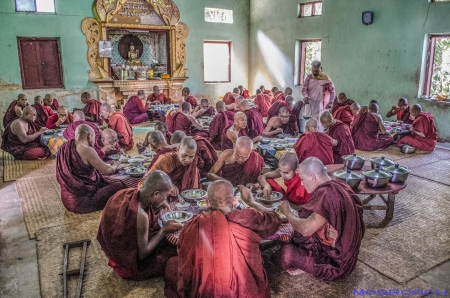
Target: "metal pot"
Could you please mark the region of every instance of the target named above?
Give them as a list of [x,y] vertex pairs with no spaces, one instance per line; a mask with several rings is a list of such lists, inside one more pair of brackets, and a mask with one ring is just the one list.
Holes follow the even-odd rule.
[[369,187],[376,188],[382,188],[386,187],[389,181],[392,176],[391,174],[385,171],[379,169],[375,169],[373,170],[363,171],[362,174],[363,174],[365,178],[365,182]]
[[344,180],[350,187],[354,189],[358,187],[363,177],[360,173],[353,172],[349,169],[345,169],[343,170],[337,171],[333,173],[333,176],[338,179]]
[[380,157],[382,158],[378,157],[370,158],[371,164],[371,168],[374,169],[380,169],[383,167],[391,166],[395,164],[392,160],[388,159],[387,159],[383,156]]
[[400,165],[398,164],[393,165],[395,166],[384,167],[383,170],[391,174],[392,175],[392,179],[391,177],[390,182],[397,183],[404,183],[407,179],[409,175],[410,171],[410,170],[405,167],[398,166]]
[[400,151],[405,154],[413,154],[416,150],[416,148],[412,146],[408,145],[402,145],[404,146],[400,147]]
[[353,170],[360,170],[362,169],[364,165],[366,160],[364,157],[356,155],[356,153],[355,153],[351,155],[346,155],[342,156],[344,166],[348,169]]

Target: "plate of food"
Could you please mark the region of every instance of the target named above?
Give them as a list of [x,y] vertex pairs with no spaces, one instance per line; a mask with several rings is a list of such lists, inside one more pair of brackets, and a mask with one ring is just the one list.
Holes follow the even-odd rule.
[[143,151],[141,154],[145,157],[153,157],[155,155],[154,152],[150,151]]
[[256,194],[256,198],[261,202],[268,205],[272,205],[274,203],[281,201],[282,197],[283,199],[283,194],[279,192],[273,191],[272,192],[269,199],[263,196],[263,193],[258,193]]
[[185,211],[180,211],[176,210],[178,211],[171,211],[166,213],[161,216],[161,220],[163,224],[164,223],[170,220],[173,220],[183,223],[189,220],[193,217],[193,214],[191,212]]
[[121,163],[123,164],[119,164],[118,169],[122,169],[130,167],[131,165],[127,163]]
[[147,171],[147,168],[143,167],[129,167],[127,168],[126,168],[125,172],[132,177],[137,178],[144,176]]
[[189,202],[196,202],[200,200],[204,200],[206,198],[207,194],[207,192],[201,189],[190,189],[182,192],[181,193],[182,198]]
[[62,124],[57,127],[61,128],[67,128],[68,126],[68,124]]
[[121,156],[120,154],[114,154],[107,156],[108,159],[113,160],[118,160],[122,157]]
[[147,168],[151,165],[151,162],[147,162],[143,163],[143,166]]
[[51,129],[49,129],[45,131],[44,134],[45,135],[51,135],[55,133],[55,130]]

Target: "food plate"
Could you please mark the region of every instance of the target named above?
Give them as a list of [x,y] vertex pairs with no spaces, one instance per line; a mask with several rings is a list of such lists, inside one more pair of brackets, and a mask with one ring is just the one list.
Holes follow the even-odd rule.
[[155,155],[154,152],[150,151],[145,151],[141,153],[144,157],[153,157]]
[[68,126],[68,124],[62,124],[57,127],[61,128],[67,128]]
[[113,155],[109,155],[107,158],[111,160],[119,160],[121,156],[120,154],[111,154]]
[[47,130],[44,132],[44,135],[51,135],[55,133],[55,130],[51,129]]
[[185,222],[189,220],[193,217],[193,214],[191,212],[185,211],[177,211],[179,210],[175,211],[168,212],[164,214],[160,217],[162,222],[163,223],[164,223],[170,220],[175,220],[181,223]]
[[206,198],[207,194],[207,192],[203,190],[199,189],[190,189],[182,192],[181,191],[181,195],[186,201],[191,202],[196,202],[200,200],[204,200]]
[[143,163],[143,166],[147,168],[151,165],[151,162],[147,162]]
[[279,192],[273,191],[271,195],[270,199],[268,199],[264,198],[262,193],[258,193],[256,194],[256,198],[261,202],[265,204],[271,205],[274,203],[281,201],[283,194]]
[[137,178],[144,176],[147,171],[147,168],[143,167],[129,167],[127,168],[126,168],[125,172],[132,177]]
[[131,165],[127,163],[122,163],[124,164],[120,164],[118,167],[118,169],[122,169],[130,167]]

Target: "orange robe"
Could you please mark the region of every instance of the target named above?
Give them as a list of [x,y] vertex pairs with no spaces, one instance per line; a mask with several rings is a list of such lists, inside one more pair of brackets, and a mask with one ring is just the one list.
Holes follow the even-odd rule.
[[290,180],[284,180],[285,187],[287,187],[285,191],[274,179],[267,179],[267,181],[271,186],[273,191],[279,192],[283,194],[283,200],[286,200],[290,202],[298,205],[302,205],[306,203],[310,199],[311,195],[307,193],[302,184],[299,175],[295,173],[295,176]]
[[100,108],[101,104],[98,100],[94,99],[90,99],[88,103],[85,106],[83,110],[83,111],[86,116],[93,117],[94,121],[92,122],[95,122],[101,125],[103,121],[100,117]]
[[415,119],[412,125],[413,129],[423,133],[426,137],[422,137],[414,133],[412,135],[408,135],[399,140],[398,145],[403,145],[407,144],[415,147],[420,150],[425,151],[431,151],[435,148],[438,136],[433,116],[429,113],[425,112],[421,112]]
[[[55,129],[57,128],[56,123],[57,122],[59,118],[58,114],[54,114],[50,116],[49,115],[46,125],[46,127],[50,129]],[[73,123],[73,115],[69,112],[64,123],[61,124],[65,124],[68,125],[72,123]]]
[[331,137],[323,133],[319,132],[307,132],[302,134],[295,144],[294,148],[297,155],[300,163],[306,159],[306,158],[314,156],[321,160],[324,165],[332,164],[334,163],[332,146],[332,141]]
[[122,112],[114,112],[110,117],[108,121],[108,127],[115,131],[118,134],[120,146],[126,149],[126,150],[130,150],[134,145],[132,128],[130,124]]

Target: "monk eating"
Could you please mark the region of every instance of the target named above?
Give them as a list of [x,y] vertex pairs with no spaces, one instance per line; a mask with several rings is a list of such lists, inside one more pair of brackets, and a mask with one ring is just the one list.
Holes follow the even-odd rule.
[[362,111],[355,117],[351,131],[354,144],[356,149],[364,151],[372,151],[380,149],[387,149],[394,141],[393,137],[390,134],[386,133],[386,129],[379,114],[379,109],[377,103],[371,103],[369,106],[368,111]]
[[329,103],[329,108],[331,108],[331,113],[333,114],[339,109],[346,106],[350,106],[355,102],[352,100],[347,98],[346,94],[344,93],[340,93],[337,98],[338,99],[335,99],[333,103]]
[[410,116],[410,107],[408,104],[408,100],[405,98],[399,98],[397,106],[394,106],[387,112],[386,117],[390,118],[388,117],[396,116],[396,119],[402,121],[407,124],[411,124],[413,121]]
[[170,139],[172,135],[172,133],[170,133],[168,127],[166,123],[159,121],[158,120],[155,124],[155,130],[157,130],[161,132],[163,134],[165,138],[167,143],[170,143]]
[[5,129],[11,123],[15,120],[21,117],[22,113],[22,110],[28,105],[27,100],[27,96],[24,94],[19,94],[17,100],[15,100],[11,103],[7,109],[3,118],[3,125]]
[[363,219],[363,212],[360,199],[343,180],[332,180],[327,174],[326,169],[319,159],[312,157],[301,163],[298,172],[304,187],[311,197],[307,203],[303,205],[298,216],[294,215],[286,201],[280,203],[279,210],[286,216],[294,231],[292,243],[283,245],[281,249],[274,254],[276,261],[283,270],[287,270],[290,274],[294,275],[305,272],[321,280],[331,281],[345,277],[353,271],[356,265],[360,246],[365,230]]
[[240,92],[238,88],[234,88],[232,94],[231,92],[227,92],[224,96],[222,100],[225,104],[226,105],[230,105],[236,102],[236,97],[239,96],[240,96]]
[[23,110],[21,116],[8,125],[2,136],[2,140],[1,149],[13,155],[15,159],[22,160],[29,160],[44,159],[50,156],[50,149],[42,143],[41,136],[47,129],[46,127],[38,128],[34,122],[37,116],[36,110],[34,108],[26,106]]
[[172,125],[171,123],[172,130],[171,132],[178,130],[185,132],[189,136],[194,135],[197,130],[200,134],[204,127],[195,119],[198,113],[192,113],[192,105],[188,102],[182,102],[182,112],[176,112],[172,117]]
[[351,132],[347,125],[342,122],[338,120],[334,119],[331,113],[325,110],[320,117],[320,121],[322,125],[327,131],[327,133],[332,139],[338,141],[333,147],[333,156],[335,164],[342,164],[343,162],[342,156],[347,155],[353,154],[355,152],[355,148],[352,137]]
[[263,137],[270,137],[275,136],[279,134],[287,134],[295,137],[299,134],[299,129],[297,120],[296,116],[290,114],[289,109],[285,107],[281,107],[278,116],[272,118],[268,121],[267,125],[262,134]]
[[[304,188],[298,175],[297,170],[299,163],[298,158],[295,153],[285,152],[281,157],[278,163],[278,169],[264,174],[258,177],[258,182],[261,187],[263,187],[263,196],[269,198],[274,190],[281,193],[284,195],[283,199],[288,201],[293,204],[298,205],[303,205],[309,200],[310,196]],[[278,178],[282,178],[286,187],[286,191],[274,180]]]
[[305,127],[305,133],[303,133],[297,141],[294,146],[295,151],[299,159],[299,163],[309,157],[317,157],[322,163],[326,165],[334,163],[333,152],[333,146],[337,146],[337,141],[332,139],[329,135],[323,133],[318,131],[319,127],[316,119],[312,118],[306,122]]
[[58,100],[55,98],[53,98],[52,94],[46,94],[43,100],[44,100],[44,105],[49,107],[51,110],[56,111],[58,109],[59,105]]
[[193,109],[196,109],[198,105],[199,107],[197,100],[194,96],[190,95],[190,88],[186,87],[185,86],[182,90],[182,95],[184,98],[184,102],[186,102],[190,103]]
[[[269,121],[272,117],[274,117],[278,116],[279,112],[279,111],[282,107],[286,107],[291,113],[292,109],[286,101],[284,96],[283,95],[283,100],[279,100],[275,101],[269,109],[268,112],[268,116],[267,120]],[[288,96],[289,99],[293,98],[290,96]]]
[[57,110],[57,113],[50,116],[49,117],[46,124],[46,127],[50,129],[55,129],[59,127],[61,125],[68,125],[74,122],[73,115],[68,111],[67,107],[63,106],[59,106]]
[[251,108],[247,100],[243,100],[239,102],[238,106],[238,110],[246,115],[247,119],[247,124],[245,129],[248,136],[252,139],[262,135],[262,134],[264,130],[264,125],[262,116],[255,108]]
[[263,94],[271,95],[271,90],[267,90],[264,85],[261,85],[259,89],[261,90]]
[[156,152],[156,155],[154,156],[150,165],[148,168],[150,168],[155,164],[159,157],[160,156],[166,153],[173,152],[175,152],[178,148],[179,144],[174,145],[170,145],[170,144],[166,142],[166,140],[163,135],[160,131],[155,130],[155,131],[150,132],[147,136],[146,140],[143,145],[149,146],[153,152]]
[[273,97],[272,102],[272,104],[279,101],[285,101],[285,96],[286,96],[284,92],[278,89],[278,87],[273,87],[272,90]]
[[270,290],[259,247],[261,239],[274,234],[282,223],[275,212],[260,212],[249,208],[242,210],[233,210],[234,192],[233,187],[228,181],[215,181],[209,185],[207,204],[212,211],[202,213],[186,223],[179,237],[178,256],[169,260],[165,274],[165,296],[170,297],[270,297]]
[[139,90],[136,96],[131,96],[128,100],[123,108],[123,113],[131,125],[132,124],[136,124],[144,122],[150,120],[147,112],[149,104],[148,105],[148,101],[145,105],[142,100],[145,100],[145,90]]
[[75,213],[88,213],[102,209],[106,204],[109,198],[121,189],[125,188],[125,185],[120,181],[109,184],[105,182],[101,175],[109,175],[114,173],[119,164],[116,160],[110,164],[103,162],[94,149],[95,139],[95,134],[93,129],[87,125],[82,124],[77,127],[75,140],[70,140],[66,142],[60,147],[58,151],[56,171],[56,177],[61,189],[61,196],[62,202],[66,209]]
[[[245,114],[241,112],[237,112],[234,116],[234,123],[225,128],[222,134],[221,141],[221,149],[223,150],[228,149],[232,149],[235,144],[237,139],[242,136],[247,136],[246,128],[247,126],[247,118]],[[251,140],[256,143],[262,140],[262,136],[258,136],[254,138]]]
[[229,125],[234,122],[234,118],[235,112],[226,110],[224,101],[218,101],[216,104],[217,115],[215,115],[210,124],[209,129],[209,138],[210,142],[216,150],[221,150],[221,139],[222,133],[225,129]]
[[151,102],[151,104],[170,104],[172,103],[172,99],[168,97],[163,93],[162,94],[159,87],[155,85],[154,87],[153,85],[153,93],[148,96],[147,98],[147,102]]
[[411,128],[411,135],[408,135],[399,140],[398,145],[400,146],[408,144],[422,151],[431,151],[435,148],[438,137],[437,131],[435,125],[434,117],[429,113],[422,111],[422,107],[418,104],[413,105],[410,111],[411,117],[413,121]]
[[150,173],[155,170],[160,170],[168,174],[171,179],[173,184],[176,189],[174,192],[175,193],[189,189],[200,188],[199,178],[199,170],[197,166],[198,162],[198,157],[196,156],[197,144],[192,137],[185,137],[181,142],[177,152],[171,152],[160,155],[158,159],[150,168],[143,178],[139,181],[138,188],[141,188],[146,177]]
[[158,214],[160,210],[167,207],[167,198],[172,188],[172,184],[169,177],[161,171],[154,171],[148,175],[141,190],[130,188],[119,191],[110,198],[103,211],[97,236],[98,241],[108,260],[108,265],[112,267],[117,274],[125,279],[139,281],[162,276],[166,267],[167,260],[176,255],[176,247],[169,243],[164,237],[169,233],[173,233],[182,228],[182,224],[174,220],[166,221],[160,229],[158,222]]
[[[84,105],[85,103],[85,107],[82,110],[85,115],[87,121],[89,121],[97,123],[101,125],[103,121],[100,117],[100,108],[101,104],[98,100],[94,99],[92,99],[90,93],[88,92],[83,92],[81,95],[81,100]],[[74,111],[76,110],[78,109],[74,109]]]
[[214,181],[214,180],[225,179],[229,181],[236,186],[239,184],[246,185],[250,183],[255,183],[265,164],[261,155],[253,151],[253,143],[251,139],[245,136],[242,136],[237,139],[235,148],[224,150],[210,171],[207,176],[209,180]]
[[213,117],[216,113],[214,107],[210,106],[209,100],[205,98],[201,99],[200,105],[197,106],[195,110],[195,112],[198,112],[201,108],[203,111],[203,113],[198,113],[198,117]]
[[94,145],[94,149],[98,152],[100,158],[105,158],[107,154],[108,155],[123,153],[123,152],[118,143],[118,137],[117,133],[113,130],[109,128],[107,128],[102,131],[101,130],[101,135],[99,139],[98,140],[98,147],[101,149],[99,150]]
[[43,104],[43,98],[40,96],[36,96],[34,99],[34,104],[30,106],[33,107],[36,111],[37,115],[35,123],[39,128],[42,127],[46,127],[46,126],[49,116],[53,115],[54,113],[51,109]]
[[241,85],[238,86],[239,92],[239,93],[244,99],[248,99],[250,96],[248,89],[245,88]]
[[112,107],[107,103],[103,103],[100,108],[100,113],[103,118],[108,121],[108,127],[115,131],[119,138],[119,145],[127,150],[132,149],[134,145],[132,128],[130,124],[124,115],[124,114],[118,111],[114,111]]
[[267,117],[268,115],[268,110],[270,109],[271,105],[271,99],[269,95],[263,93],[263,91],[259,89],[257,89],[256,92],[256,96],[254,100],[255,107],[262,116],[263,117]]
[[218,160],[218,156],[216,151],[212,145],[209,140],[203,137],[197,135],[193,137],[197,144],[197,148],[196,155],[199,160],[198,166],[200,170],[200,175],[202,178],[207,176],[208,173],[212,168],[217,161]]

